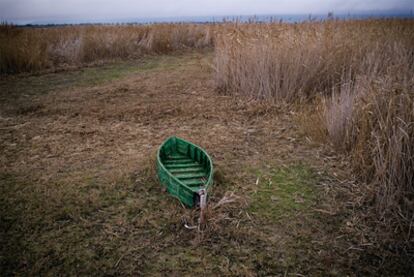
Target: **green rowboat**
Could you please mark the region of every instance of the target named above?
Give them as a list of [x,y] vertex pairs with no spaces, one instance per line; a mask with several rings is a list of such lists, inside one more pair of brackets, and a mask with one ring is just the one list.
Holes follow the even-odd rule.
[[199,202],[205,199],[200,197],[205,194],[213,182],[213,164],[209,155],[200,147],[180,138],[174,137],[170,137],[159,147],[157,154],[157,171],[158,177],[163,186],[165,186],[170,194],[176,197],[188,207],[193,207],[201,204]]

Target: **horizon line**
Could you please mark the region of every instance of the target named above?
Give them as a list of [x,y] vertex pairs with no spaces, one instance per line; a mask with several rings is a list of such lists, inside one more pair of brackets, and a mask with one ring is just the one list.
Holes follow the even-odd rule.
[[59,18],[25,19],[16,19],[6,20],[0,19],[0,22],[21,26],[28,25],[71,25],[94,24],[140,24],[163,23],[183,23],[187,22],[210,23],[208,22],[215,23],[227,20],[242,19],[246,20],[259,18],[266,19],[276,19],[289,20],[289,17],[297,17],[296,20],[303,21],[307,18],[322,19],[329,17],[333,17],[339,19],[351,19],[376,18],[391,18],[396,17],[407,18],[414,18],[413,10],[379,10],[363,11],[343,12],[335,13],[334,11],[325,13],[294,13],[244,14],[238,15],[234,14],[224,15],[195,15],[173,16],[135,17],[99,19],[87,19],[83,18],[75,19],[65,18],[57,19]]

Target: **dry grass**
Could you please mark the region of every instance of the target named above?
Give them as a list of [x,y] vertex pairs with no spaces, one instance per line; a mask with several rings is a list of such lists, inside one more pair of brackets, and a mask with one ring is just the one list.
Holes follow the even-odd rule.
[[[330,21],[325,23],[224,25],[217,41],[215,66],[222,74],[216,74],[216,86],[228,94],[242,92],[245,96],[271,101],[248,101],[243,97],[216,94],[209,66],[211,62],[209,52],[187,53],[182,56],[156,56],[121,64],[36,76],[8,76],[0,79],[0,181],[3,192],[0,196],[1,236],[2,249],[0,253],[1,273],[27,275],[95,275],[104,273],[108,275],[174,275],[196,274],[245,276],[272,275],[410,275],[413,271],[410,225],[412,213],[413,100],[412,95],[412,21],[374,21],[340,22]],[[11,43],[1,44],[1,57],[13,69],[17,63],[24,72],[111,59],[140,57],[144,53],[163,53],[210,43],[215,26],[156,25],[152,26],[109,26],[30,30],[4,27],[2,37],[24,39],[35,45],[31,48]],[[161,192],[153,170],[153,156],[158,145],[169,135],[178,135],[203,146],[212,155],[217,171],[205,228],[199,232],[187,230],[183,223],[196,224],[198,212],[184,209],[178,201]],[[318,141],[329,138],[337,148],[349,155],[350,159],[334,154],[329,146],[313,147],[305,142],[293,117],[291,107],[275,100],[295,100],[312,98],[317,105],[296,105],[301,121]],[[393,231],[405,230],[404,236],[391,243],[378,238],[378,229],[367,224],[373,219],[362,208],[371,204],[371,195],[376,195],[378,213]],[[40,44],[42,36],[59,38],[59,31],[75,39],[63,39],[56,54],[43,56],[52,39]],[[139,47],[124,36],[125,44],[118,45],[111,37],[121,38],[124,27],[128,34],[145,30],[154,34],[141,37]],[[83,37],[88,36],[88,50],[76,52],[76,37]],[[359,177],[374,185],[366,186],[352,180],[349,159]],[[201,30],[199,38],[189,35],[192,26]],[[188,34],[191,42],[182,43]],[[2,55],[8,46],[10,55]],[[40,54],[31,57],[30,50]]]
[[47,69],[53,69],[68,66],[76,66],[88,63],[101,62],[107,60],[136,58],[148,54],[164,54],[179,50],[211,47],[213,43],[213,33],[214,25],[178,24],[167,24],[124,26],[76,26],[45,28],[20,28],[4,24],[0,28],[0,74],[24,72],[30,72]]
[[326,94],[331,92],[332,87],[340,88],[343,75],[349,75],[353,78],[368,69],[371,74],[383,73],[387,71],[387,66],[392,57],[381,58],[388,55],[394,47],[402,47],[410,52],[414,38],[412,21],[394,20],[368,20],[366,21],[331,21],[296,24],[229,24],[222,28],[216,37],[215,61],[216,73],[216,86],[223,91],[242,94],[254,98],[296,101],[300,97],[312,97],[318,94]]
[[250,98],[294,102],[303,99],[313,99],[317,108],[324,105],[323,112],[305,113],[315,121],[303,120],[312,134],[320,138],[326,133],[331,142],[340,150],[344,150],[351,155],[355,171],[363,181],[374,185],[376,193],[376,206],[381,219],[393,229],[403,230],[409,237],[413,234],[411,227],[414,223],[414,163],[413,158],[414,116],[413,99],[414,81],[414,20],[365,20],[363,21],[339,21],[311,22],[300,24],[228,24],[217,37],[215,53],[216,87],[224,93],[242,95]]
[[[356,242],[347,240],[351,235],[343,232],[346,216],[322,216],[311,209],[333,210],[324,195],[324,170],[341,172],[331,166],[338,161],[323,162],[323,153],[301,142],[296,133],[296,129],[284,107],[219,95],[215,93],[210,71],[204,66],[211,61],[205,53],[188,53],[182,56],[167,57],[155,56],[144,62],[127,65],[133,73],[118,79],[110,78],[97,84],[85,85],[84,80],[70,81],[85,76],[66,72],[35,76],[11,76],[0,80],[0,128],[1,170],[0,181],[3,192],[0,196],[1,242],[0,262],[2,275],[195,275],[253,276],[258,275],[309,274],[351,273],[350,261],[355,258],[353,251],[339,255]],[[179,202],[162,191],[153,168],[156,149],[165,138],[173,134],[186,138],[204,147],[212,156],[217,170],[214,188],[210,195],[207,225],[201,232],[186,229],[183,223],[196,224],[199,212],[183,208]],[[105,75],[106,67],[84,70],[84,74]],[[141,69],[146,63],[155,65],[145,70]],[[368,263],[359,263],[359,271]],[[335,201],[335,209],[341,209]],[[337,240],[338,233],[344,235]]]

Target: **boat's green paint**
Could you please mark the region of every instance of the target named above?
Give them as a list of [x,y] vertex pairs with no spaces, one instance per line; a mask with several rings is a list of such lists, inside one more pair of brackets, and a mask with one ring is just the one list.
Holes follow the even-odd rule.
[[192,143],[177,137],[170,137],[159,147],[157,154],[157,173],[161,184],[165,186],[170,194],[176,197],[188,207],[193,207],[199,204],[200,199],[198,192],[202,189],[209,190],[213,182],[213,164],[211,158],[204,149]]

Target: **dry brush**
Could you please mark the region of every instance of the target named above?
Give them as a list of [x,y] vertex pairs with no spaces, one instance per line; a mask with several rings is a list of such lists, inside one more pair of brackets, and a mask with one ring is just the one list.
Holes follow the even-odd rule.
[[0,28],[0,74],[6,74],[24,72],[32,72],[47,69],[53,69],[68,66],[76,66],[105,60],[138,58],[146,54],[165,54],[174,51],[192,48],[200,48],[211,47],[213,43],[213,33],[214,25],[182,24],[126,25],[111,25],[73,26],[42,28],[25,28],[2,24]]
[[326,133],[329,140],[341,151],[345,151],[350,155],[355,171],[364,183],[374,186],[376,208],[381,219],[393,228],[399,226],[409,233],[414,220],[414,20],[378,20],[308,22],[300,24],[282,24],[278,23],[260,24],[229,24],[217,35],[215,52],[216,88],[223,93],[241,95],[250,98],[277,101],[295,102],[301,100],[317,102],[321,109],[322,127],[315,121],[314,125],[306,128],[324,129],[319,133]]

